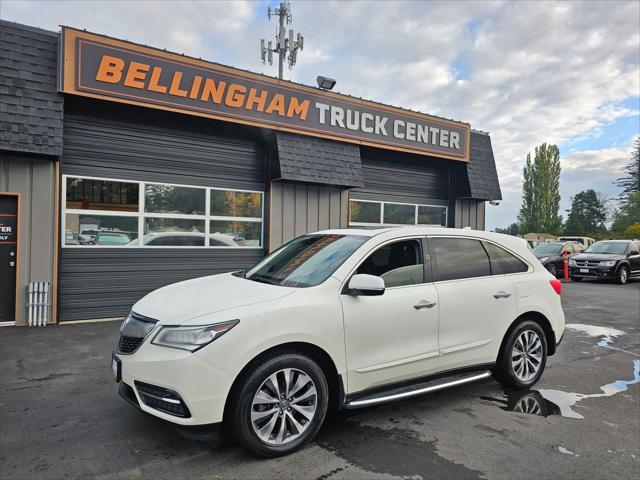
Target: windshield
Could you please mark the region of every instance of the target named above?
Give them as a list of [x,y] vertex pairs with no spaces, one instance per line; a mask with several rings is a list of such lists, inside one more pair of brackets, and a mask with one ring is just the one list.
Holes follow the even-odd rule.
[[367,241],[370,237],[351,235],[305,235],[290,242],[266,257],[256,265],[245,272],[244,277],[250,280],[284,286],[301,287],[316,286],[323,282],[356,250]]
[[98,235],[96,243],[99,244],[113,244],[122,245],[127,244],[131,241],[128,236],[120,234],[104,234],[102,233]]
[[549,255],[554,254],[559,254],[562,248],[562,244],[543,243],[536,246],[533,250],[534,254],[545,254]]
[[614,254],[624,254],[629,244],[626,242],[621,242],[601,241],[593,244],[587,248],[584,252],[587,253]]

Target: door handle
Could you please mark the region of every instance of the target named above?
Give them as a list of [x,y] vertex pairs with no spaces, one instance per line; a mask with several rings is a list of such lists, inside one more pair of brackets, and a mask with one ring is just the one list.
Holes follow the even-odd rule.
[[424,300],[423,300],[413,306],[415,310],[428,309],[429,309],[435,306],[436,304],[435,302],[431,302]]
[[511,293],[508,293],[504,291],[499,291],[493,295],[495,299],[506,298],[507,298],[511,296]]

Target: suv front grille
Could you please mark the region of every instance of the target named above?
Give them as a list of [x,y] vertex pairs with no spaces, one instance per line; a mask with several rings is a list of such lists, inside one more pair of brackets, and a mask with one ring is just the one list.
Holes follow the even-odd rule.
[[156,325],[157,320],[153,319],[131,312],[124,321],[121,327],[121,336],[118,343],[118,353],[125,354],[132,354],[138,349],[146,337],[152,332]]
[[599,266],[600,262],[601,261],[581,260],[575,260],[577,266],[580,267],[595,267]]
[[139,346],[143,340],[143,338],[139,338],[131,337],[121,336],[119,343],[119,347],[118,349],[120,353],[128,354],[134,352]]

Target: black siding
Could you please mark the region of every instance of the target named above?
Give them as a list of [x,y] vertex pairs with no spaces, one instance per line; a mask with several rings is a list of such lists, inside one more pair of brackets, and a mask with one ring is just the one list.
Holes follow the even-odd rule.
[[[248,129],[238,128],[231,130],[218,122],[180,115],[100,102],[73,99],[66,104],[64,131],[65,135],[62,174],[93,176],[231,188],[265,190],[265,155],[261,140]],[[247,267],[257,262],[265,253],[261,249],[94,249],[88,248],[61,248],[59,279],[59,317],[62,321],[120,316],[126,314],[132,304],[147,293],[164,285],[200,276],[225,272]]]
[[451,192],[449,186],[449,173],[451,161],[445,162],[434,158],[388,151],[361,148],[361,153],[364,182],[364,187],[350,190],[350,198],[410,203],[426,203],[447,205]]

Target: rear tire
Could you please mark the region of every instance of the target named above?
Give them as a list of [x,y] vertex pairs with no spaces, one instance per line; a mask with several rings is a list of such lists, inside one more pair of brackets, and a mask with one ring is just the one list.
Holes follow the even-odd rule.
[[619,267],[616,276],[616,282],[621,285],[623,285],[627,283],[629,278],[629,270],[627,266],[624,265]]
[[546,365],[547,353],[547,340],[543,330],[538,323],[529,320],[523,320],[506,337],[493,372],[494,378],[507,387],[518,390],[528,389],[538,381],[542,374]]
[[228,424],[235,438],[246,448],[260,457],[274,457],[284,455],[295,451],[314,438],[323,423],[327,410],[329,394],[327,382],[323,371],[312,359],[297,353],[280,353],[263,360],[241,378],[229,398],[228,417]]

